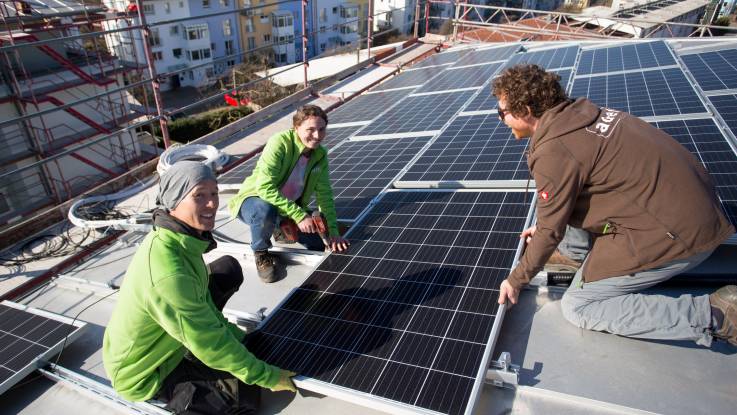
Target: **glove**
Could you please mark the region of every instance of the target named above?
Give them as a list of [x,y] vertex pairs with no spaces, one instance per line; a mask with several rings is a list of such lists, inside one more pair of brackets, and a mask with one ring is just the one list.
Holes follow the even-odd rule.
[[296,373],[288,370],[280,369],[280,376],[279,380],[276,385],[275,385],[269,389],[274,392],[283,391],[297,392],[296,386],[294,384],[291,378],[296,375]]

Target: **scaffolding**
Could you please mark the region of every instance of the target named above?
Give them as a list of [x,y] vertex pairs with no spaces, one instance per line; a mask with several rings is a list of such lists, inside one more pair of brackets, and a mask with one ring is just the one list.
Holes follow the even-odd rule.
[[[362,28],[361,34],[316,55],[328,55],[368,47],[368,59],[358,64],[354,71],[375,62],[377,46],[375,40],[394,31],[409,35],[412,41],[442,29],[448,36],[438,38],[446,43],[478,41],[467,34],[480,29],[518,35],[506,40],[538,40],[544,34],[563,39],[606,39],[620,36],[613,25],[637,24],[641,19],[582,17],[576,14],[489,6],[440,0],[411,0],[374,14],[375,1],[367,0],[358,16],[347,15],[329,27],[319,25],[315,0],[279,0],[252,6],[249,0],[232,1],[230,9],[191,16],[147,20],[147,12],[155,1],[103,0],[96,3],[67,0],[37,1],[0,0],[0,74],[1,78],[0,101],[0,237],[7,245],[63,219],[72,199],[93,193],[116,191],[151,173],[160,152],[170,145],[169,120],[222,104],[225,96],[241,96],[257,84],[267,81],[290,68],[269,70],[267,76],[216,90],[193,102],[178,106],[167,105],[162,95],[162,84],[173,83],[196,70],[207,72],[214,66],[239,61],[284,47],[299,51],[304,79],[299,94],[318,94],[316,84],[309,82],[309,50],[318,50],[318,33],[343,27]],[[241,34],[242,17],[264,15],[287,5],[294,6],[293,20],[300,23],[299,33],[281,40],[277,37],[260,47],[245,47],[245,39],[222,56],[156,69],[158,30],[187,30],[217,16],[233,16],[237,32]],[[675,22],[649,22],[664,27],[687,27],[690,36],[709,36],[727,28]],[[400,25],[384,26],[393,10],[405,13]],[[236,127],[227,125],[220,134],[232,133]]]

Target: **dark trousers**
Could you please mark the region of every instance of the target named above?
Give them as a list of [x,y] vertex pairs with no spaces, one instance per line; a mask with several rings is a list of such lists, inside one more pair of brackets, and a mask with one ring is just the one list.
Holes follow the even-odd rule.
[[[260,406],[260,386],[248,385],[242,382],[229,373],[210,368],[187,352],[184,359],[165,379],[155,398],[167,403],[166,409],[178,414],[196,415],[215,414],[254,414]],[[208,267],[210,273],[209,290],[214,303],[221,311],[228,300],[238,289],[243,281],[242,270],[236,259],[230,256],[224,256],[210,263]]]

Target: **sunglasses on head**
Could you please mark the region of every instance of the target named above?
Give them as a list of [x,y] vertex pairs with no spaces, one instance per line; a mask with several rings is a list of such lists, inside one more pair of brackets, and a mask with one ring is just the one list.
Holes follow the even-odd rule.
[[499,106],[498,108],[497,106],[498,115],[501,120],[503,120],[508,113],[508,111],[509,110],[503,109]]

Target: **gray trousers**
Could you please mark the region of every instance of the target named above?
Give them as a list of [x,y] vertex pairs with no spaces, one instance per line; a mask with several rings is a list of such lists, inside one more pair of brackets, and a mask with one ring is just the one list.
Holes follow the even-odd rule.
[[[711,311],[708,295],[696,296],[685,294],[677,298],[652,294],[640,294],[639,292],[695,267],[709,257],[712,251],[697,254],[691,257],[666,263],[659,267],[629,275],[614,277],[582,284],[582,267],[575,275],[573,281],[561,300],[562,315],[576,326],[589,330],[603,331],[627,337],[664,340],[692,340],[701,345],[709,347],[712,340],[711,329]],[[590,248],[590,238],[587,232],[580,229],[569,227],[563,240],[558,248],[561,253],[579,261],[585,258]]]

